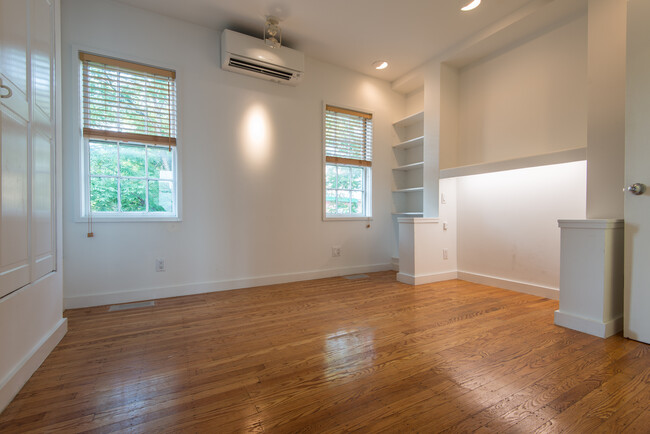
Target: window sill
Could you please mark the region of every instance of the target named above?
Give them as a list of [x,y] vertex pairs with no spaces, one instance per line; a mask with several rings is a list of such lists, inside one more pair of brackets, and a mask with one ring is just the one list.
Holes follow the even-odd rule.
[[324,218],[323,216],[323,221],[371,221],[373,220],[372,216],[366,217],[341,217],[325,216]]
[[[130,216],[126,217],[110,216],[106,216],[102,217],[92,217],[92,224],[99,223],[140,223],[163,222],[180,222],[183,220],[179,217],[171,216],[164,216],[156,217],[150,216],[136,217]],[[79,217],[74,219],[76,223],[88,223],[88,217]]]

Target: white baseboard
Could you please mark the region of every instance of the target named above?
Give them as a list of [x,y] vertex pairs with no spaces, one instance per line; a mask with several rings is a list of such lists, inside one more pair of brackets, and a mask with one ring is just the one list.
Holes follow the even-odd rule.
[[27,381],[43,362],[67,332],[67,318],[62,318],[48,335],[44,336],[34,348],[23,359],[15,368],[10,371],[0,384],[0,413],[6,408]]
[[403,283],[411,285],[418,285],[432,283],[449,280],[456,279],[458,274],[454,271],[446,272],[425,275],[419,275],[415,276],[410,274],[399,272],[397,275],[397,280]]
[[554,316],[554,322],[557,325],[575,330],[595,336],[605,338],[609,337],[623,330],[623,318],[622,316],[607,322],[602,322],[593,320],[556,310]]
[[464,280],[475,283],[492,286],[537,296],[557,300],[559,300],[559,289],[555,288],[531,284],[527,283],[474,273],[463,271],[458,271],[458,279]]
[[106,305],[189,295],[229,290],[307,280],[363,273],[392,270],[393,266],[389,263],[371,265],[344,267],[332,269],[262,276],[253,278],[237,279],[168,286],[98,294],[68,297],[64,297],[64,305],[66,309]]
[[391,259],[392,267],[393,271],[399,271],[399,258],[397,257],[392,257]]

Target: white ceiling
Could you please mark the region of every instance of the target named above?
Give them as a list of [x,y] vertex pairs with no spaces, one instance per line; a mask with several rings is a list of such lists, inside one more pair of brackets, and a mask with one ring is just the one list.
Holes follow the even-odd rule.
[[[307,56],[390,81],[397,79],[430,59],[525,6],[541,0],[486,0],[474,11],[462,13],[459,9],[470,0],[239,0],[117,0],[123,3],[218,30],[228,28],[261,37],[265,16],[271,14],[279,16],[283,33],[283,44],[303,51]],[[389,67],[382,71],[373,70],[371,63],[379,59],[389,61]]]

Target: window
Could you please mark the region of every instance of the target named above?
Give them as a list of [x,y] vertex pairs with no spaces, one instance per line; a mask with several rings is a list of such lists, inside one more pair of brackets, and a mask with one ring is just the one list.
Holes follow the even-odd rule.
[[177,217],[176,87],[174,71],[167,70],[86,53],[80,53],[84,160],[84,214],[102,217]]
[[371,217],[371,177],[372,155],[372,114],[326,105],[325,112],[325,214],[326,218]]
[[93,213],[149,213],[174,214],[174,166],[173,155],[167,148],[145,144],[102,141],[92,139],[88,142],[90,163],[90,206]]

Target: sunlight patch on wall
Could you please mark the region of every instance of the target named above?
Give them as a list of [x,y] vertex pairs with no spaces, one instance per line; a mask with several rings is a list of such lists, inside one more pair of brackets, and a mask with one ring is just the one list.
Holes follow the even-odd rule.
[[268,111],[262,104],[255,104],[246,111],[242,119],[242,123],[240,127],[241,141],[247,162],[252,166],[256,168],[260,168],[266,165],[270,158],[271,154],[273,130]]

